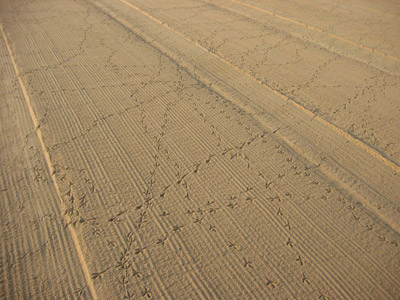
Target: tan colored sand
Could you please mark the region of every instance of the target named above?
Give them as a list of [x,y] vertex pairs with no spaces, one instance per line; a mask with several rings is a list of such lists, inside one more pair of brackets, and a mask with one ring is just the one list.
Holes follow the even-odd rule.
[[1,170],[0,193],[0,299],[7,299],[347,299],[397,299],[400,294],[400,134],[399,78],[400,74],[400,9],[397,1],[215,0],[101,0],[95,1],[5,0],[0,2],[0,156]]

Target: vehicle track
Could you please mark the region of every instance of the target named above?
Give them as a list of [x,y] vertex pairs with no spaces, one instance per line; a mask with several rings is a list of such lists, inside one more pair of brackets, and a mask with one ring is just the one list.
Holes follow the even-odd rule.
[[[48,264],[51,268],[37,268],[41,278],[50,277],[66,264],[64,277],[57,277],[64,298],[124,299],[153,298],[160,299],[263,298],[394,298],[400,290],[397,280],[399,267],[398,252],[399,237],[396,164],[362,142],[361,146],[347,137],[348,133],[299,105],[296,100],[272,84],[267,84],[249,69],[219,52],[226,44],[213,48],[202,40],[200,30],[189,34],[159,12],[175,17],[177,9],[189,9],[186,20],[196,20],[199,11],[206,9],[217,19],[222,10],[202,3],[192,8],[193,1],[167,1],[113,0],[64,2],[43,0],[31,2],[20,0],[7,8],[0,3],[1,26],[18,80],[14,84],[26,101],[27,113],[14,116],[18,123],[34,123],[35,130],[20,139],[37,138],[40,149],[28,161],[37,186],[51,185],[55,198],[38,201],[37,207],[27,206],[25,214],[39,210],[33,224],[58,220],[61,230],[45,230],[35,226],[25,229],[26,234],[16,244],[1,248],[2,257],[15,250],[21,262],[14,276],[0,263],[2,285],[8,279],[3,298],[52,297],[52,289],[38,287],[31,265]],[[1,193],[7,193],[6,209],[0,215],[1,222],[7,219],[14,201],[23,208],[27,203],[11,178],[0,182]],[[334,58],[323,63],[305,79],[310,85],[338,60]],[[259,45],[257,51],[273,51],[289,48],[293,41],[287,36],[269,48]],[[39,199],[47,193],[31,190],[32,199]],[[48,170],[33,161],[41,157]],[[51,258],[47,263],[42,251],[49,251]],[[13,220],[13,226],[20,226],[22,220]],[[209,38],[215,39],[219,33],[215,30]],[[161,5],[152,10],[145,5]],[[10,138],[3,133],[2,142]],[[17,291],[25,284],[22,294]]]

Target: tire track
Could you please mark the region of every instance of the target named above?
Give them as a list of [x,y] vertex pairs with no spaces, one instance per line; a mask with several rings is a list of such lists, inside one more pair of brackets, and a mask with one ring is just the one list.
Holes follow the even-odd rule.
[[[84,159],[84,161],[91,162],[89,161],[95,162],[99,162],[102,160],[96,155],[97,153],[88,139],[88,143],[82,144],[81,149],[78,153],[82,154],[87,152],[83,150],[83,145],[88,145],[91,149],[91,153],[96,157],[93,159]],[[73,81],[74,74],[64,68],[65,73],[68,74],[69,72],[69,78],[74,85],[77,91],[82,90],[82,86],[79,86],[79,83]],[[106,178],[108,182],[112,182],[110,178],[104,168],[101,164],[97,164],[95,170],[102,170],[103,172],[101,177]],[[63,108],[66,107],[70,110],[65,110],[65,115],[68,115],[68,111],[74,111],[72,107],[70,107],[69,102],[65,98],[65,102],[58,105]],[[90,102],[90,97],[86,96],[86,100],[83,94],[81,94],[80,97],[85,100],[86,104]],[[72,124],[81,124],[77,115],[75,115],[75,120]],[[64,126],[60,126],[60,128],[72,128],[71,124]],[[103,117],[97,114],[95,117],[95,120],[99,120]],[[165,287],[159,290],[166,290],[165,286],[160,278],[161,284]],[[142,243],[143,245],[143,240],[138,236],[136,236]],[[53,54],[57,57],[57,53],[51,50]],[[93,173],[92,178],[97,178]],[[93,168],[88,168],[89,172]],[[102,197],[99,199],[104,199],[107,197]],[[62,90],[61,86],[59,86],[59,89]],[[81,127],[81,130],[84,131],[83,127]],[[135,225],[131,224],[133,227]],[[154,271],[156,269],[153,267]],[[105,206],[105,203],[102,204]],[[90,75],[93,76],[93,74]],[[114,189],[115,192],[115,186]],[[97,81],[100,82],[102,81]]]
[[[286,142],[295,149],[298,149],[298,145],[296,145],[292,143],[286,138],[284,138],[285,142]],[[382,216],[381,212],[378,211],[374,208],[369,205],[369,207],[373,209],[374,212],[378,212],[378,215]],[[255,116],[258,116],[259,113],[255,112],[254,111]],[[307,158],[312,160],[311,161],[315,160],[311,157],[309,157]],[[213,89],[215,90],[217,86],[213,85]],[[245,107],[247,106],[243,107],[247,110],[249,110],[249,107]],[[329,168],[329,173],[334,169],[330,168]],[[224,91],[220,91],[218,88],[218,92],[222,92]],[[300,151],[300,153],[304,153],[304,151]],[[343,174],[339,176],[343,177]],[[261,122],[265,122],[261,120]],[[335,174],[336,170],[335,172],[332,174]],[[251,108],[250,111],[252,111]],[[258,117],[257,120],[259,120]],[[308,156],[307,154],[306,158]],[[359,196],[360,195],[356,196],[359,197]],[[151,38],[150,41],[152,40]],[[353,180],[352,178],[351,180]]]
[[[237,175],[236,184],[244,189],[252,183],[247,181],[243,178],[248,178],[249,177],[245,174],[240,174],[242,175]],[[233,178],[237,171],[233,171],[227,164],[225,173],[231,174]],[[264,209],[265,214],[266,212],[266,217],[269,217],[271,221],[271,213],[272,209],[268,208]],[[326,268],[321,271],[320,276],[325,275],[331,272],[327,271],[331,268]],[[336,278],[344,277],[344,273],[338,276],[338,274],[330,275],[331,279]],[[312,257],[306,256],[310,262],[311,261],[318,261],[318,256],[313,255],[314,260],[310,259]],[[263,198],[262,194],[253,195],[255,199]],[[276,226],[284,227],[277,220],[271,222],[274,222]],[[197,136],[201,136],[201,134],[194,132],[190,135],[194,137]],[[342,290],[343,292],[347,290],[347,291],[354,290],[348,286]],[[308,234],[304,231],[299,235],[304,237]],[[208,147],[204,145],[204,153],[207,153]],[[323,267],[324,263],[323,260],[320,259],[319,262]],[[312,223],[311,227],[318,228],[315,223]],[[329,259],[329,254],[325,254],[325,259]],[[303,215],[304,218],[309,222],[311,221],[307,217]],[[325,240],[329,242],[329,237],[324,236]],[[258,200],[255,200],[256,203],[261,204]],[[308,246],[308,251],[311,252],[311,250]],[[358,267],[361,268],[361,264],[358,264]],[[364,272],[365,275],[370,274]],[[321,233],[320,229],[319,231],[320,235]],[[352,257],[347,255],[345,256]],[[201,143],[199,140],[199,144]],[[334,245],[331,243],[330,241],[331,245]],[[184,156],[183,154],[180,155]],[[291,235],[286,235],[289,236]]]
[[391,168],[397,173],[400,173],[400,166],[385,157],[377,151],[351,135],[337,127],[333,124],[315,114],[299,104],[292,99],[283,94],[264,83],[253,76],[237,67],[225,59],[213,53],[198,43],[187,37],[183,34],[177,31],[166,23],[159,20],[126,0],[119,0],[124,4],[132,8],[155,22],[171,31],[177,35],[211,55],[215,57],[236,71],[261,85],[298,109],[311,117],[340,135],[360,148],[375,158],[379,160]]
[[[19,84],[24,95],[25,101],[33,123],[36,129],[36,133],[40,143],[42,147],[43,154],[50,174],[53,174],[53,169],[49,154],[43,140],[41,130],[38,126],[39,124],[35,114],[32,107],[30,98],[19,74],[20,74],[14,58],[11,51],[8,40],[4,32],[2,25],[0,23],[0,28],[9,53],[10,58],[14,67],[16,75],[17,75]],[[73,227],[69,227],[69,230],[83,270],[89,289],[93,299],[98,299],[98,298],[93,282],[90,277],[89,270],[81,247],[75,230]],[[51,175],[61,206],[64,205],[56,179],[54,175]],[[70,220],[66,217],[67,222]]]
[[[293,196],[297,196],[297,198],[304,197],[296,191],[296,186],[289,181],[284,179],[283,185],[289,186],[291,190],[290,193]],[[341,231],[338,230],[334,224],[327,220],[329,225],[335,232],[338,236],[342,236],[344,240],[348,240],[349,238],[348,236],[344,236]],[[314,214],[318,215],[323,215],[329,212],[328,211],[324,212],[319,208],[311,202],[311,206],[312,212],[316,212]],[[243,153],[240,148],[237,147],[230,142],[225,141],[233,150],[231,151],[235,151],[240,154],[238,156],[243,159]],[[379,269],[379,265],[375,261],[373,258],[368,255],[366,255],[370,261],[375,267]],[[250,166],[257,174],[263,174],[258,168],[253,165],[254,159]],[[361,247],[357,244],[355,244],[350,241],[352,244],[352,246],[362,253],[367,249],[361,249]],[[273,170],[272,174],[278,174],[279,172],[277,169],[270,165],[266,165],[266,167]],[[255,154],[251,157],[254,158],[259,162],[262,162],[262,158]],[[386,280],[391,281],[390,277],[386,276]],[[297,211],[301,212],[301,209],[295,205],[297,207]],[[221,124],[217,119],[215,124]],[[218,128],[224,127],[223,125],[219,125]],[[235,140],[235,137],[232,136],[231,139]],[[278,194],[284,195],[284,192]],[[245,174],[243,174],[243,177],[246,178]],[[396,283],[392,282],[393,286]],[[248,160],[247,163],[251,163]],[[250,151],[246,153],[251,153]],[[316,226],[315,224],[312,226]],[[227,131],[228,133],[228,128]]]
[[[76,81],[75,86],[77,90],[80,90],[82,87],[77,86],[78,83]],[[95,119],[97,119],[101,118],[101,114],[100,116],[97,112],[97,114],[95,114]],[[109,134],[106,132],[104,132],[104,136],[107,137],[109,137]],[[121,152],[118,151],[114,151],[114,152],[118,157],[119,155],[117,154]],[[115,144],[112,144],[111,142],[110,146],[115,147]],[[74,76],[72,73],[68,75],[71,76],[72,76],[71,79],[72,81],[72,77]],[[121,161],[121,164],[124,165],[123,161]],[[66,106],[64,105],[60,107],[64,107]],[[90,101],[88,98],[87,101]],[[144,187],[141,189],[144,190]],[[67,104],[68,107],[68,104],[66,103],[64,104]],[[65,70],[66,72],[68,71],[66,70]],[[116,143],[119,144],[119,142]],[[131,177],[134,178],[136,177]],[[93,76],[92,74],[91,76]],[[193,261],[193,258],[192,259]]]
[[[299,147],[289,141],[288,142],[287,138],[284,138],[285,142],[287,142],[291,147],[292,145],[294,149],[296,149]],[[256,112],[253,113],[257,116],[259,114]],[[244,108],[247,110],[248,110],[248,107],[245,106]],[[215,89],[215,86],[213,86],[213,89]],[[359,195],[357,195],[357,198],[359,198]],[[376,211],[375,209],[372,211]],[[381,215],[380,212],[379,215]],[[222,91],[217,91],[220,92]],[[229,99],[229,94],[228,97]],[[261,122],[263,122],[262,120]],[[341,176],[343,176],[342,174]],[[352,178],[351,180],[353,180]],[[316,163],[317,165],[317,162]],[[331,168],[330,169],[331,171]]]
[[[1,57],[8,61],[4,66],[7,70],[6,79],[2,78],[4,84],[4,105],[5,125],[9,114],[15,123],[14,127],[5,126],[3,130],[12,129],[4,137],[3,141],[6,145],[3,160],[5,169],[2,177],[5,185],[9,187],[3,200],[8,200],[2,218],[13,219],[12,224],[7,226],[8,230],[3,233],[4,245],[16,243],[16,250],[2,256],[7,262],[8,267],[3,274],[21,273],[29,277],[25,279],[16,279],[16,289],[20,288],[20,291],[8,288],[5,295],[19,297],[21,292],[29,298],[43,296],[46,287],[47,297],[59,297],[61,293],[66,297],[72,297],[74,288],[79,287],[80,273],[80,267],[74,272],[69,272],[56,280],[52,279],[48,271],[37,276],[29,276],[28,267],[31,273],[37,273],[41,266],[46,266],[46,270],[51,270],[56,274],[60,274],[60,268],[70,269],[76,266],[77,258],[70,239],[68,231],[64,230],[57,231],[62,221],[53,217],[60,214],[57,199],[53,198],[51,184],[42,166],[46,166],[41,151],[36,148],[36,141],[32,123],[22,91],[18,86],[18,82],[14,67],[11,62],[5,41],[1,48],[5,50]],[[58,252],[60,248],[64,250],[64,255],[56,260],[54,253]],[[20,178],[16,178],[20,169],[23,168]],[[18,283],[22,283],[24,287],[20,287]],[[22,160],[13,165],[18,159]],[[21,250],[26,253],[18,254]],[[42,199],[47,197],[47,202]],[[13,79],[13,83],[7,81]],[[12,167],[6,167],[12,163]],[[2,251],[3,255],[8,251]],[[14,258],[18,260],[13,263]],[[18,222],[13,218],[17,217]],[[25,245],[25,248],[18,248]],[[14,266],[18,270],[13,270]],[[11,149],[12,153],[8,153]]]
[[196,136],[196,133],[195,135],[191,134],[192,136]]
[[145,147],[145,149],[146,149],[146,148]]
[[[130,156],[129,150],[131,146],[128,142],[133,142],[131,141],[125,141],[122,137],[127,133],[135,132],[137,140],[141,134],[136,132],[142,132],[137,130],[141,126],[137,119],[135,121],[135,117],[132,113],[125,114],[120,110],[121,113],[111,113],[115,116],[108,115],[101,110],[101,106],[97,105],[89,105],[89,109],[88,109],[96,121],[96,131],[101,133],[101,134],[109,144],[109,148],[111,148],[115,155],[114,156],[118,157],[120,161],[120,165],[125,169],[124,175],[131,180],[134,178],[138,178],[140,182],[134,182],[133,184],[138,192],[145,190],[148,191],[149,189],[149,185],[145,178],[144,174],[139,170],[139,166],[135,164]],[[203,152],[207,153],[211,151],[214,151],[215,147],[209,139],[205,139],[205,135],[208,133],[206,125],[200,124],[199,126],[199,117],[194,124],[190,123],[188,124],[183,121],[180,123],[187,126],[182,126],[188,134],[196,139],[196,144],[200,146],[203,150]],[[100,91],[96,91],[94,90],[93,94],[89,94],[86,92],[79,96],[80,101],[85,100],[88,104],[93,99],[93,95],[99,94],[99,98],[107,98],[116,100],[111,102],[113,107],[113,111],[118,112],[118,107],[121,103],[123,107],[125,103],[124,100],[119,99],[119,96],[124,94],[126,92],[128,96],[129,88],[127,87],[122,87],[119,89],[125,92],[118,93],[117,92],[118,96],[114,95],[111,90],[105,89],[100,89]],[[240,179],[240,178],[249,174],[248,171],[242,171],[239,167],[224,161],[218,161],[218,168],[230,174],[235,174],[235,180],[234,185],[240,187],[245,187],[245,185]],[[162,133],[164,129],[163,126],[166,125],[162,123],[162,119],[158,117],[158,111],[152,111],[150,106],[146,105],[146,109],[150,111],[150,113],[144,116],[155,124],[151,124],[152,128],[151,132],[153,131]],[[153,214],[152,215],[156,225],[162,232],[168,232],[168,226],[174,224],[169,221],[164,221],[164,219],[159,217],[159,215],[162,211],[161,206],[156,208],[149,206]],[[62,68],[62,72],[67,73],[70,79],[68,79],[75,88],[79,90],[83,86],[80,81],[77,80],[77,74],[75,74],[70,67],[66,66]],[[160,141],[162,142],[157,141],[157,147],[161,146],[161,150],[164,146],[162,145],[165,144],[170,148],[178,148],[175,152],[179,153],[179,144],[172,141],[174,140],[170,140],[168,134],[165,138],[160,134],[158,139],[164,139]],[[277,217],[274,217],[272,212],[276,207],[268,202],[268,206],[264,211],[267,217],[269,217],[276,224],[280,224],[280,230],[285,231],[286,229]],[[172,177],[173,172],[169,173],[173,168],[169,165],[163,167],[157,174],[165,178],[169,178]],[[153,154],[149,149],[154,147],[154,143],[151,143],[151,134],[148,134],[146,141],[141,144],[146,150],[148,156]],[[184,244],[187,249],[191,248],[190,247],[190,243],[183,242],[183,237],[178,230],[176,234],[173,239],[175,239],[175,245],[180,245],[179,240]],[[159,96],[163,94],[163,89],[156,86],[148,89],[149,93],[155,96]],[[202,227],[204,234],[205,238],[209,244],[211,241],[215,241],[215,245],[218,245],[217,241],[221,240],[221,238],[213,238],[212,234],[205,235],[206,230]],[[177,118],[179,110],[174,110],[169,113],[167,108],[163,112],[174,119],[178,119],[179,124],[179,118]],[[119,124],[121,123],[127,127],[123,129],[120,136],[118,133],[113,125],[114,124]],[[91,74],[90,71],[95,71],[96,68],[85,67],[81,72],[81,74]],[[130,230],[132,230],[132,228],[136,228],[135,221],[133,218],[129,218],[128,223]],[[159,159],[155,158],[155,162],[157,162],[167,165],[161,153]],[[164,98],[161,98],[164,106],[168,108],[170,102],[166,101],[171,97],[168,95],[164,102]],[[186,163],[189,163],[192,159],[189,154],[185,160],[187,169],[192,167]],[[107,80],[114,80],[115,86],[119,86],[117,82],[114,78],[118,78],[110,75]],[[78,143],[82,143],[82,145],[85,140],[89,141],[90,137],[86,137],[85,134],[83,141],[79,142],[73,142],[73,144]],[[70,111],[74,111],[72,106],[63,109],[65,112]],[[261,191],[254,194],[260,195],[260,200],[265,198]],[[113,178],[108,171],[105,175],[109,178]],[[79,117],[75,110],[74,114],[76,121]],[[205,189],[205,193],[210,197],[210,193],[209,190]],[[303,272],[303,282],[304,284],[307,280]],[[334,273],[326,275],[332,277],[337,275],[337,273]],[[178,99],[183,95],[176,91],[178,96]],[[342,296],[351,293],[342,292]],[[227,137],[227,141],[232,140],[232,137]],[[143,254],[150,253],[149,251],[145,250]],[[113,186],[113,190],[117,190],[117,186]],[[120,234],[120,239],[122,240],[124,235]],[[52,54],[56,53],[57,51],[53,49]],[[149,199],[143,198],[145,203]],[[97,78],[101,78],[100,74],[94,74],[99,76]],[[96,81],[96,77],[94,75],[93,81]],[[95,87],[100,85],[97,81]],[[217,131],[220,136],[221,136],[221,131]],[[97,157],[99,158],[102,155],[99,153]],[[78,61],[82,61],[83,58],[79,58]],[[67,97],[65,97],[64,101],[67,102]],[[214,163],[213,158],[211,161],[212,165]],[[260,201],[259,206],[263,205],[262,204],[261,200]],[[115,227],[121,228],[124,226],[116,226]],[[189,272],[193,272],[188,267]],[[191,201],[198,202],[195,199]],[[108,224],[107,226],[104,230],[108,229]],[[174,251],[177,252],[177,248],[176,247]],[[245,269],[247,264],[245,260]],[[337,283],[333,283],[332,285],[337,285]],[[165,170],[164,174],[160,173]],[[368,285],[366,284],[363,286],[368,287]],[[148,44],[153,47],[155,45]],[[303,251],[311,251],[307,249]],[[82,129],[84,124],[81,124]],[[323,264],[321,269],[324,269]],[[149,244],[143,245],[143,246],[147,246]],[[243,267],[236,269],[243,269]],[[190,109],[191,105],[184,108],[190,107]],[[63,120],[62,122],[68,122]],[[171,179],[165,179],[167,181]],[[122,201],[118,201],[119,204]],[[348,287],[344,288],[348,290]],[[182,153],[180,155],[184,156]],[[71,136],[73,136],[71,132]],[[124,61],[120,60],[122,62]],[[348,283],[350,285],[352,284]]]

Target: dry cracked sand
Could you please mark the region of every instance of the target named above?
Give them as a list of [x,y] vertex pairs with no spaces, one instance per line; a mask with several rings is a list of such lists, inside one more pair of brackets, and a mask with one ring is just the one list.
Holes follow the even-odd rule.
[[286,0],[1,0],[0,5],[0,230],[0,299],[400,299],[400,2],[393,0]]

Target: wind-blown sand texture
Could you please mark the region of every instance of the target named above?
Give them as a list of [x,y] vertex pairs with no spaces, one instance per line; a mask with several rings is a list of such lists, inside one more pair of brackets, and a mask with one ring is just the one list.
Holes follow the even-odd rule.
[[1,0],[0,5],[0,169],[0,299],[400,299],[400,2],[393,0],[352,0],[346,1],[307,0]]

